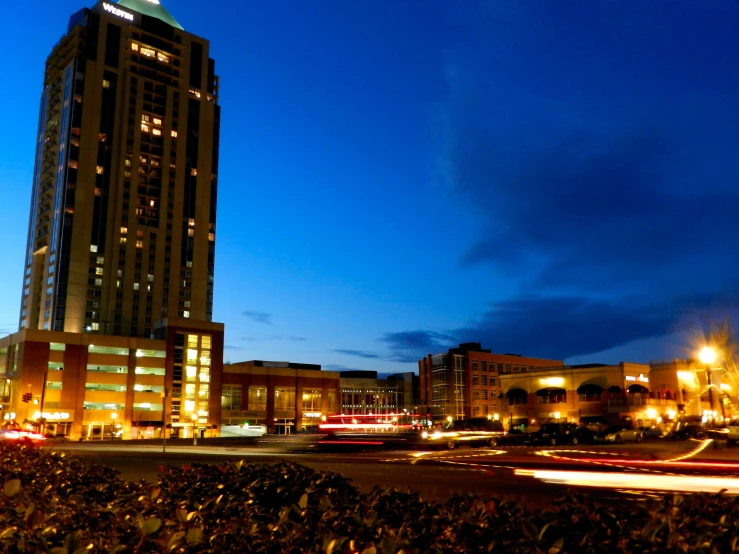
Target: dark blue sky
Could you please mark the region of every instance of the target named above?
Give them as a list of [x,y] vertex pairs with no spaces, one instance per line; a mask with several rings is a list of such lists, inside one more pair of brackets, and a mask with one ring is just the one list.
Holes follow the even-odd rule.
[[[739,3],[722,1],[453,1],[413,0],[227,1],[161,0],[187,31],[209,38],[221,84],[223,110],[214,319],[227,323],[227,360],[271,359],[322,364],[326,368],[414,370],[416,359],[464,341],[476,341],[493,350],[580,361],[636,361],[686,355],[687,338],[701,322],[733,313],[738,304],[739,96]],[[37,0],[4,5],[6,126],[0,142],[0,255],[6,263],[0,277],[0,331],[16,329],[38,107],[45,57],[64,32],[69,15],[85,5],[72,0]]]

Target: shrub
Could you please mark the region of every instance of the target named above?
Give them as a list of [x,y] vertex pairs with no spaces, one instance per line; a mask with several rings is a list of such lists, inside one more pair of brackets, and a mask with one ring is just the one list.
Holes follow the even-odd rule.
[[346,478],[334,473],[316,471],[296,464],[250,465],[239,462],[222,465],[197,465],[163,469],[157,484],[122,482],[115,471],[68,456],[21,445],[0,445],[0,482],[4,485],[0,500],[0,551],[9,552],[80,554],[88,552],[153,553],[207,553],[230,552],[283,553],[321,552],[347,554],[435,553],[492,551],[497,552],[593,553],[614,552],[731,552],[739,547],[737,500],[719,495],[668,495],[661,499],[601,506],[580,495],[568,495],[558,499],[556,509],[529,511],[515,503],[471,495],[454,497],[443,505],[423,501],[416,493],[376,488],[362,495]]

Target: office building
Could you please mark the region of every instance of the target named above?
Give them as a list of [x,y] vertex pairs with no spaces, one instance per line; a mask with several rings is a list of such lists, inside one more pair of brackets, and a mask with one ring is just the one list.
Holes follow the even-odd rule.
[[329,415],[336,414],[339,385],[339,372],[321,371],[321,365],[287,362],[255,360],[224,365],[223,375],[221,424],[225,426],[244,425],[264,425],[270,433],[287,434],[309,430],[316,430],[321,421]]
[[342,414],[351,415],[385,415],[398,414],[404,411],[408,413],[416,413],[418,409],[418,377],[411,372],[392,374],[380,379],[376,371],[358,370],[340,371],[341,404],[340,409]]
[[496,354],[487,349],[482,349],[480,343],[465,343],[444,353],[429,355],[419,361],[420,402],[435,421],[442,421],[448,418],[483,417],[502,413],[507,404],[502,396],[500,375],[526,373],[536,368],[562,365],[563,361],[525,357],[515,354]]
[[217,196],[219,131],[218,80],[207,40],[185,31],[157,0],[120,0],[118,4],[102,1],[71,16],[66,33],[54,47],[46,62],[41,99],[19,328],[83,333],[150,338],[156,320],[171,317],[208,321],[212,318]]

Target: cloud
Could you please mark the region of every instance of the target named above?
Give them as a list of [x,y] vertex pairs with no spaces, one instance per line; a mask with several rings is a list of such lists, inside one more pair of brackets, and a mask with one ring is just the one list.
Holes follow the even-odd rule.
[[258,323],[272,325],[271,314],[266,313],[264,312],[247,310],[242,312],[242,315]]
[[381,357],[380,355],[370,352],[358,350],[344,349],[334,349],[333,352],[339,353],[347,355],[352,356],[369,359],[376,359]]
[[323,366],[322,364],[322,369],[326,370],[335,371],[353,371],[358,369],[355,367],[350,367],[339,364],[324,364]]
[[232,345],[224,345],[224,350],[246,350],[246,348],[242,346]]
[[308,341],[309,339],[299,336],[272,335],[267,337],[240,337],[239,340],[250,342],[275,341],[280,341],[301,342]]
[[450,334],[424,330],[393,332],[384,334],[379,340],[387,345],[391,352],[387,359],[398,362],[405,363],[415,362],[429,354],[444,351],[457,344],[457,338]]
[[[715,312],[738,309],[739,253],[734,241],[739,234],[739,175],[733,154],[739,146],[735,130],[739,123],[739,114],[733,107],[737,86],[706,68],[728,63],[718,44],[695,39],[680,53],[670,47],[692,22],[705,25],[709,18],[690,7],[668,13],[641,3],[638,18],[620,3],[597,2],[561,10],[542,2],[536,10],[510,2],[477,3],[474,18],[460,21],[466,39],[450,52],[446,73],[450,93],[439,113],[442,141],[438,163],[440,178],[468,221],[477,222],[477,231],[457,253],[460,268],[488,268],[490,294],[480,302],[487,305],[463,327],[442,332],[460,342],[474,341],[494,350],[561,359],[595,352],[681,330],[696,310]],[[419,354],[444,351],[447,340],[433,340],[434,333],[422,330],[387,334],[383,338],[395,359],[408,362]],[[495,294],[499,288],[514,293]],[[737,16],[733,7],[726,18]]]

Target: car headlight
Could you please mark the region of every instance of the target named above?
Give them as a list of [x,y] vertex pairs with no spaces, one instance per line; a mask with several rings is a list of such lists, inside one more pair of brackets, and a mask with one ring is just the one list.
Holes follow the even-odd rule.
[[428,438],[429,435],[427,431],[423,431],[421,434],[421,437],[424,439]]

